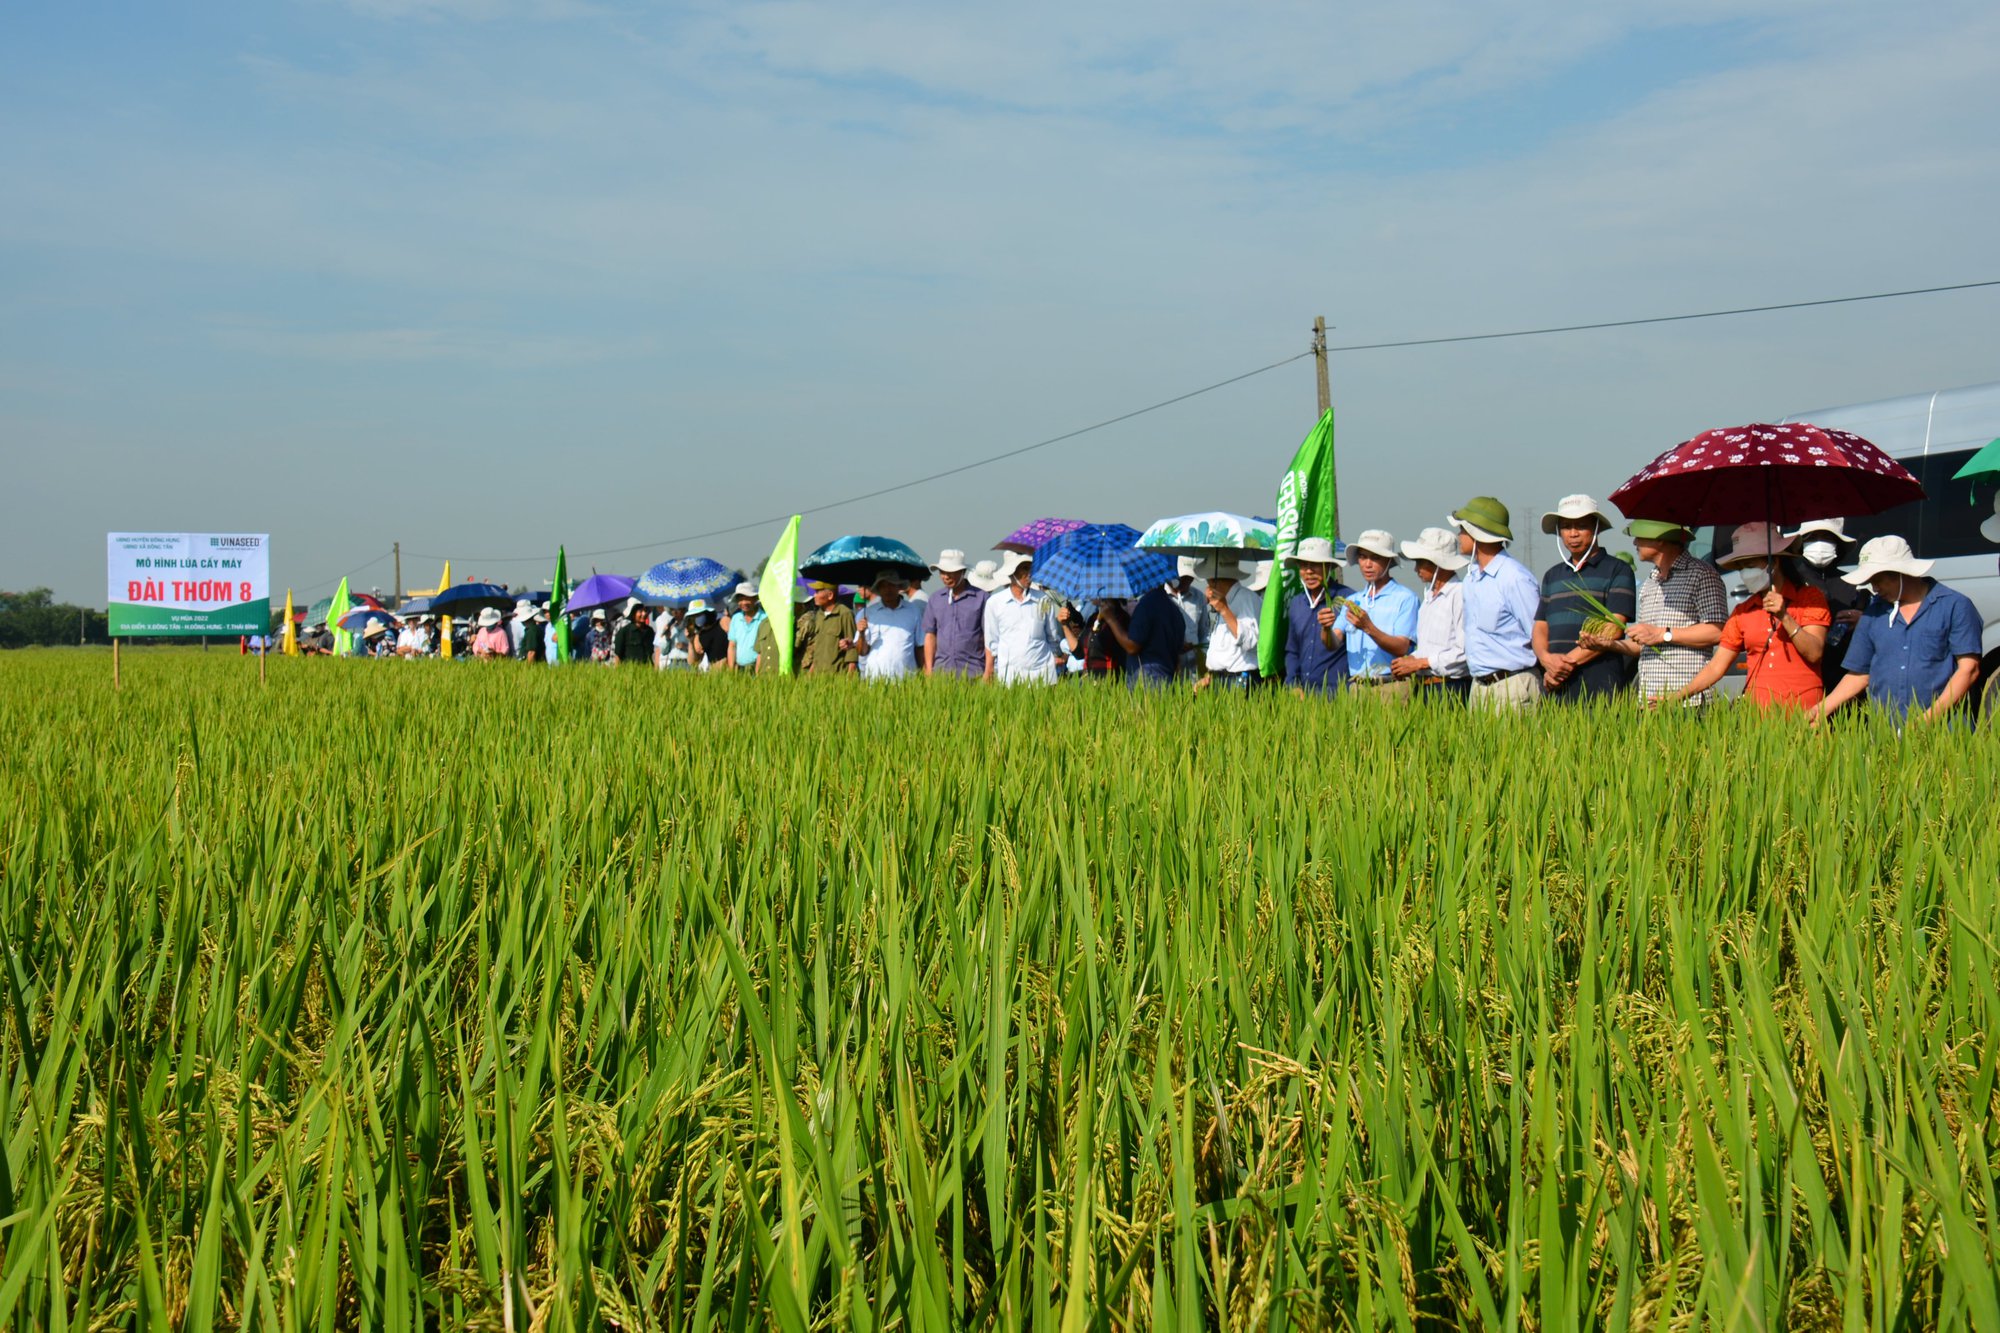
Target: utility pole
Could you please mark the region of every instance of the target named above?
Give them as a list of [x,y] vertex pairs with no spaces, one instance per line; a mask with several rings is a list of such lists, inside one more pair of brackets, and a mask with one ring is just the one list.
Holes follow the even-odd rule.
[[[1314,323],[1312,349],[1316,364],[1319,416],[1316,420],[1324,420],[1331,407],[1326,322],[1323,316],[1317,316]],[[1339,516],[1337,482],[1332,505],[1336,550],[1338,545]],[[1329,453],[1332,453],[1332,443],[1329,439]]]
[[400,559],[400,541],[393,543],[395,577],[394,590],[394,597],[395,605],[400,608],[403,602],[403,586]]
[[1319,413],[1323,416],[1331,405],[1326,330],[1327,326],[1324,316],[1315,319],[1312,348],[1316,362]]

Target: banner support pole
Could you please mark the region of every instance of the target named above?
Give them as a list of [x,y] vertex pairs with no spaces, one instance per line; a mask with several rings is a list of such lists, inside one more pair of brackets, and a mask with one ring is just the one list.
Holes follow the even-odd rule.
[[121,688],[120,673],[120,652],[121,638],[114,636],[112,640],[113,656],[112,660],[114,692],[118,692]]

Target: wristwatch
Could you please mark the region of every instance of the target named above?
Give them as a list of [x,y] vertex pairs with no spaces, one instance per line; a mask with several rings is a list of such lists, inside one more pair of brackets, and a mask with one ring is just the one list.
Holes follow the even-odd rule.
[[1673,627],[1669,626],[1664,628],[1663,639],[1666,644],[1672,644],[1674,636]]

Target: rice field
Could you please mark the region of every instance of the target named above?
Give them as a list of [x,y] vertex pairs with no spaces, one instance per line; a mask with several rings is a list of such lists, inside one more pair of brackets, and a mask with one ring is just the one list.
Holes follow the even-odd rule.
[[235,655],[137,651],[114,698],[105,656],[58,650],[0,656],[0,904],[7,948],[0,1039],[0,1325],[44,1329],[849,1329],[2000,1328],[1995,1075],[2000,1075],[2000,751],[1991,732],[1857,722],[1820,736],[1740,711],[1702,718],[1617,711],[1508,718],[1259,697],[724,679],[510,665],[273,660],[268,687]]

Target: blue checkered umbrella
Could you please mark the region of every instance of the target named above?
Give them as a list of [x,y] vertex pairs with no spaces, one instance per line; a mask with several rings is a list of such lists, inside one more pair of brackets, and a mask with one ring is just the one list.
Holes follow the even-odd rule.
[[696,599],[714,600],[728,593],[739,583],[744,581],[742,573],[706,557],[682,557],[663,561],[651,567],[636,582],[634,594],[650,605],[681,607]]
[[1134,599],[1176,577],[1176,563],[1171,557],[1136,546],[1140,532],[1123,524],[1095,524],[1055,537],[1035,549],[1033,580],[1072,600],[1096,602],[1111,598]]

